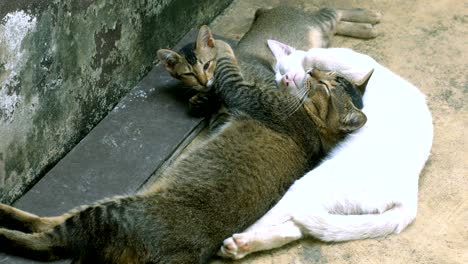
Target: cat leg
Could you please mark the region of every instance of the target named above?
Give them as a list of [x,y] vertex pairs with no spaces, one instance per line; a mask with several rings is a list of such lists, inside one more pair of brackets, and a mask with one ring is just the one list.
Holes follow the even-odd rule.
[[189,110],[190,114],[195,116],[202,117],[210,115],[217,112],[221,106],[221,105],[218,99],[214,94],[207,92],[199,92],[193,96],[189,99]]
[[227,258],[240,259],[251,253],[280,247],[291,242],[299,239],[303,237],[301,229],[291,220],[288,220],[281,224],[243,233],[235,234],[231,237],[224,240],[223,245],[218,252],[218,255]]
[[0,246],[1,251],[13,255],[21,256],[33,259],[47,261],[56,260],[62,258],[60,255],[61,248],[60,243],[52,233],[34,233],[30,234],[17,231],[0,228]]
[[336,10],[340,19],[340,21],[345,21],[363,23],[378,24],[381,20],[382,14],[379,12],[374,11],[365,9],[355,8],[357,9],[338,9]]
[[4,204],[0,204],[0,227],[15,230],[26,232],[28,233],[33,232],[39,232],[47,230],[61,223],[65,220],[65,216],[55,217],[40,217],[36,215],[26,212]]
[[374,24],[380,23],[381,17],[381,13],[369,10],[363,9],[337,9],[336,11],[339,19],[334,32],[338,35],[353,37],[363,39],[371,39],[376,37],[380,34],[374,26]]
[[221,104],[217,97],[213,94],[208,92],[200,92],[190,98],[189,103],[189,114],[199,117],[209,117],[209,128],[210,132],[216,132],[223,125],[229,120],[229,114],[226,108],[223,106]]
[[371,39],[376,37],[380,34],[379,33],[375,27],[371,24],[367,23],[360,23],[343,21],[339,21],[337,24],[335,33],[338,35],[353,37],[363,39]]

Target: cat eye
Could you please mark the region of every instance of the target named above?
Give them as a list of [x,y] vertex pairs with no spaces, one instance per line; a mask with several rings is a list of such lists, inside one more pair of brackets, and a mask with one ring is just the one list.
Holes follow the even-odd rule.
[[189,73],[184,73],[181,75],[188,76],[195,76],[195,74],[191,72],[187,72]]
[[208,61],[208,62],[204,64],[203,69],[206,71],[209,67],[211,63],[211,61]]

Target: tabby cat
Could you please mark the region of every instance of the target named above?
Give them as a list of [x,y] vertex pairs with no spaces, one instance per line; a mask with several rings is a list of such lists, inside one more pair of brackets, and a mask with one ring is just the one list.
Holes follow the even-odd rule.
[[433,137],[433,128],[431,115],[424,96],[417,88],[368,56],[348,49],[312,49],[308,51],[297,50],[283,43],[269,40],[269,44],[277,60],[276,67],[279,85],[290,90],[299,89],[308,69],[313,68],[335,71],[349,79],[360,79],[374,68],[372,79],[366,88],[363,111],[369,119],[365,126],[345,139],[341,144],[330,153],[325,161],[294,183],[278,204],[252,226],[243,232],[226,239],[218,255],[231,258],[239,259],[253,252],[275,248],[304,237],[312,237],[329,242],[334,242],[377,237],[401,232],[415,219],[417,211],[418,187],[419,176],[430,153]]
[[363,126],[366,120],[365,115],[354,106],[352,95],[361,93],[364,88],[327,72],[313,71],[308,73],[300,98],[276,87],[273,78],[264,78],[261,73],[254,84],[247,82],[242,75],[232,50],[228,44],[214,40],[208,28],[205,26],[201,28],[203,45],[216,44],[216,69],[214,73],[212,91],[230,111],[231,117],[220,129],[204,142],[185,154],[152,185],[133,195],[117,197],[81,207],[57,217],[40,217],[0,203],[0,251],[29,258],[45,260],[72,258],[75,263],[160,263],[164,264],[205,263],[215,254],[225,238],[248,227],[278,201],[295,179],[319,163],[326,153],[347,134]]
[[[242,62],[262,63],[267,70],[264,74],[273,74],[271,67],[274,63],[274,58],[266,45],[266,40],[272,38],[302,49],[317,48],[325,48],[330,46],[331,38],[335,34],[366,39],[377,37],[377,30],[373,25],[379,22],[381,17],[380,13],[362,9],[339,10],[326,8],[313,12],[289,6],[279,6],[271,9],[259,9],[255,14],[255,18],[249,30],[239,42],[235,50],[237,58]],[[197,39],[196,43],[189,43],[178,52],[167,49],[159,49],[158,58],[173,77],[180,80],[185,84],[201,92],[190,99],[190,105],[192,113],[200,115],[211,113],[217,109],[216,99],[206,92],[212,83],[213,74],[215,70],[215,43],[206,43],[203,39],[204,34],[200,34]],[[206,101],[212,102],[207,105]]]

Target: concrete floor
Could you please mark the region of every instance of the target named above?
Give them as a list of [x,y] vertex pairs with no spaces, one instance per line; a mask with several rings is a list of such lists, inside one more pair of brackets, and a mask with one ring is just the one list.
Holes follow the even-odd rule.
[[[319,263],[468,263],[468,176],[467,137],[464,130],[467,126],[468,114],[466,101],[468,88],[467,38],[468,5],[467,1],[453,0],[427,1],[421,0],[408,1],[404,0],[314,1],[281,1],[310,8],[321,7],[325,5],[339,7],[362,7],[381,11],[384,16],[379,28],[383,35],[373,40],[365,41],[340,37],[335,38],[334,47],[348,47],[370,55],[389,68],[419,87],[427,96],[432,113],[435,126],[435,135],[432,155],[420,179],[419,209],[416,221],[402,233],[384,238],[333,244],[327,244],[308,239],[288,245],[280,249],[254,255],[238,262],[247,264]],[[214,32],[226,37],[239,39],[248,29],[255,11],[259,7],[276,6],[280,1],[276,0],[235,0],[222,16],[218,17],[211,25]],[[215,264],[228,263],[216,259]]]

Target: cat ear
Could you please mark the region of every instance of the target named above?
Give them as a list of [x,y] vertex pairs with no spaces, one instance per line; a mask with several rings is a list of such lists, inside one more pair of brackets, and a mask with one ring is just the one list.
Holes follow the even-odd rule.
[[340,126],[341,131],[345,132],[347,133],[352,132],[360,128],[366,123],[367,119],[366,115],[361,111],[356,109],[355,110],[347,114],[346,115],[343,119],[341,123],[341,128]]
[[267,43],[276,60],[278,60],[283,57],[290,55],[295,49],[294,48],[290,46],[285,44],[278,41],[269,39],[268,41],[267,39]]
[[196,44],[197,48],[206,48],[206,47],[210,48],[214,48],[215,46],[215,41],[209,27],[205,25],[201,26],[198,32],[197,40]]
[[366,87],[374,71],[374,69],[373,69],[367,74],[366,74],[360,82],[355,84],[357,88],[361,93],[362,94],[364,94]]
[[180,62],[182,57],[176,52],[168,49],[161,49],[157,51],[157,53],[158,59],[162,62],[168,71],[171,72],[174,70],[175,65],[176,65]]

